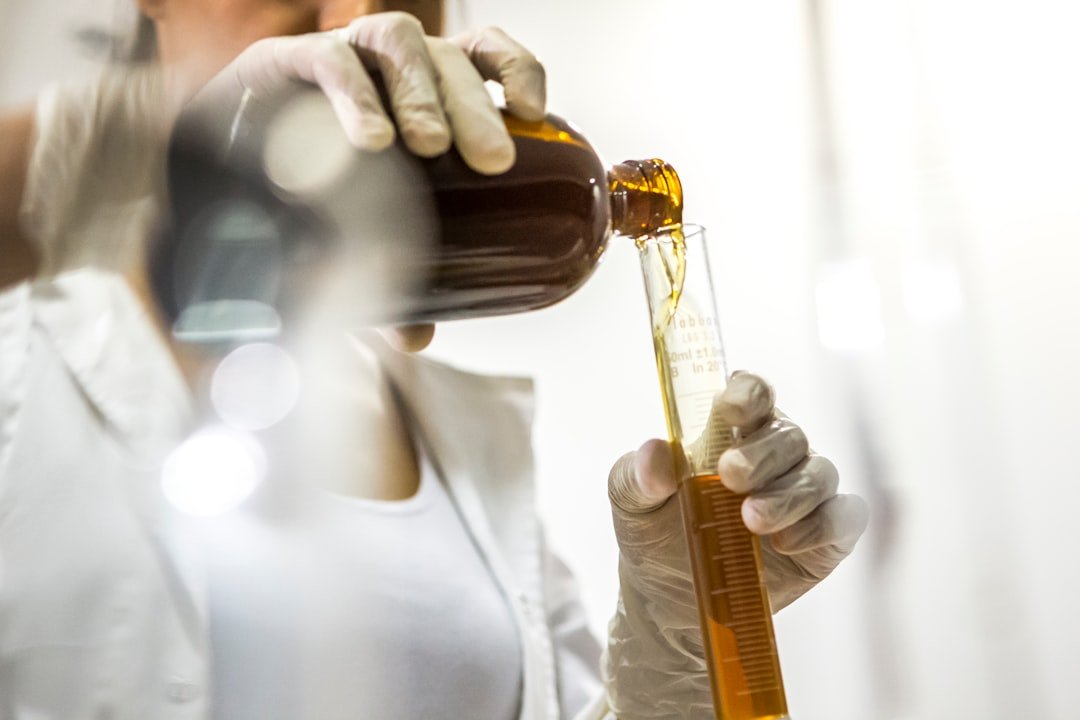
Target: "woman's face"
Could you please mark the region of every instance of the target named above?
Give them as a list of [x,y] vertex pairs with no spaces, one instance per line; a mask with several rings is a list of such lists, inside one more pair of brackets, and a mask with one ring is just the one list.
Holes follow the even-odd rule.
[[345,25],[354,18],[375,12],[400,11],[411,14],[419,19],[428,35],[440,35],[443,29],[444,11],[444,0],[324,0],[321,15],[321,29],[328,29]]

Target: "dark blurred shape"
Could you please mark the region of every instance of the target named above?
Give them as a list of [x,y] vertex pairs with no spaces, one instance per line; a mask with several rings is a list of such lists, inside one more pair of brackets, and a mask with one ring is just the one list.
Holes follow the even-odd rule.
[[[390,296],[411,295],[411,277],[397,259],[421,257],[432,240],[430,195],[414,159],[399,147],[379,154],[362,154],[349,146],[324,97],[315,91],[301,90],[272,109],[261,105],[250,113],[212,106],[186,112],[178,121],[168,151],[168,213],[152,249],[151,276],[154,293],[178,340],[233,343],[275,337],[324,290],[336,272],[335,282],[352,288],[336,300],[345,323],[362,324],[385,318]],[[295,182],[286,190],[267,173],[269,142],[285,157]]]
[[250,340],[277,336],[281,328],[281,313],[296,305],[297,279],[304,271],[325,258],[329,241],[328,230],[308,205],[276,195],[259,174],[251,171],[251,165],[220,158],[198,132],[188,136],[182,123],[169,150],[170,219],[154,248],[151,265],[152,283],[157,301],[171,322],[177,339],[201,342]]

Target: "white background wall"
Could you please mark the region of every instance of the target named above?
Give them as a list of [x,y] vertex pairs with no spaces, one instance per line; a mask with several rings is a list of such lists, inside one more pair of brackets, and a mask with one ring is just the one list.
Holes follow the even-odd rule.
[[[1078,394],[1073,355],[1080,346],[1076,276],[1080,251],[1080,124],[1078,12],[1069,2],[880,1],[833,0],[820,4],[827,103],[813,81],[809,5],[795,2],[594,0],[526,2],[451,0],[451,27],[499,24],[541,55],[549,71],[551,109],[577,121],[607,160],[661,156],[679,168],[687,193],[687,217],[710,228],[730,364],[755,369],[775,383],[782,406],[806,427],[816,449],[836,460],[845,490],[866,494],[875,508],[871,531],[854,556],[823,585],[776,618],[792,714],[801,720],[887,718],[1074,718],[1073,684],[1080,668],[1080,631],[1071,606],[1080,582],[1075,525],[1080,485],[1074,454]],[[552,543],[578,573],[593,624],[600,633],[614,603],[616,554],[605,496],[606,470],[619,455],[664,430],[636,259],[628,243],[615,243],[593,281],[565,303],[529,316],[444,325],[430,353],[470,368],[537,377],[540,500]],[[26,98],[41,81],[82,67],[67,38],[83,19],[101,15],[91,0],[39,3],[0,0],[0,101]],[[820,293],[842,299],[819,316],[814,300]]]
[[[608,160],[655,154],[676,164],[687,188],[688,218],[707,225],[722,259],[716,266],[731,365],[752,368],[774,381],[781,404],[808,429],[815,447],[838,462],[846,489],[866,494],[874,504],[874,526],[855,556],[816,592],[778,616],[777,630],[795,718],[1076,717],[1069,689],[1080,661],[1080,628],[1070,607],[1080,581],[1072,522],[1080,497],[1070,439],[1077,430],[1078,383],[1072,366],[1078,338],[1078,170],[1077,11],[1069,3],[879,2],[836,0],[819,4],[827,97],[812,83],[810,3],[670,2],[512,3],[468,0],[468,20],[502,24],[542,55],[550,73],[551,108],[578,121]],[[586,598],[599,625],[614,593],[614,552],[609,533],[600,534],[605,469],[622,452],[662,429],[633,253],[616,245],[590,287],[564,304],[532,317],[442,328],[434,352],[472,366],[523,371],[538,376],[541,497],[554,541],[585,579]],[[857,352],[830,351],[818,338],[820,329],[836,327]],[[841,296],[842,304],[819,318],[814,299],[821,290]],[[836,278],[828,272],[850,260],[862,263]]]

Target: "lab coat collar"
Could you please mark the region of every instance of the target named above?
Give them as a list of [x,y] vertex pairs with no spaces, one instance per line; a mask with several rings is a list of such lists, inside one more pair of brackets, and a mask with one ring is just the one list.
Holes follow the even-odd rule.
[[44,329],[60,357],[97,413],[128,453],[127,460],[132,470],[126,489],[133,510],[142,524],[176,596],[182,619],[194,647],[205,648],[206,607],[204,579],[197,563],[195,549],[176,514],[166,508],[159,480],[160,467],[166,455],[189,432],[194,418],[192,397],[173,361],[125,280],[115,273],[92,269],[82,269],[36,280],[30,290],[33,321]]
[[34,318],[47,332],[55,348],[89,400],[113,432],[134,452],[137,461],[153,464],[184,435],[193,417],[191,396],[174,363],[124,279],[113,273],[91,269],[81,269],[34,281],[31,290]]

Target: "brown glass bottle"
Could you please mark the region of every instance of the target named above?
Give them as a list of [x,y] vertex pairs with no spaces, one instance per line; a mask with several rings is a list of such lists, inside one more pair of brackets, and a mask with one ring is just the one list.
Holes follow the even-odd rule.
[[[423,252],[402,252],[395,260],[415,284],[392,317],[375,319],[392,322],[420,322],[517,313],[545,307],[569,296],[593,274],[613,232],[636,237],[681,222],[682,192],[676,173],[660,160],[628,161],[607,170],[590,144],[571,124],[551,114],[541,122],[526,122],[506,114],[505,121],[516,147],[516,161],[508,172],[490,177],[471,170],[456,150],[426,161],[399,151],[394,161],[416,164],[420,187],[406,190],[426,192],[433,211],[434,237]],[[157,248],[153,275],[161,304],[173,321],[191,303],[256,293],[262,303],[285,304],[289,258],[299,254],[288,247],[326,236],[302,201],[274,186],[255,162],[234,161],[227,165],[204,151],[205,142],[193,145],[175,137],[170,151],[169,178],[172,223]],[[260,244],[258,228],[242,228],[243,241],[229,244],[231,256],[211,248],[221,240],[197,226],[226,197],[264,208],[276,221],[266,225],[275,235]],[[255,156],[262,141],[258,129],[270,121],[266,118],[240,118],[230,126],[253,128]],[[309,127],[311,133],[341,132],[337,127]],[[220,260],[209,270],[200,267],[211,254]],[[371,161],[358,154],[358,163]],[[265,274],[272,280],[256,281]]]
[[551,114],[544,121],[529,123],[507,116],[506,121],[517,150],[515,165],[503,175],[485,176],[471,171],[455,151],[424,163],[438,213],[439,239],[431,254],[417,259],[417,273],[428,278],[413,319],[432,320],[516,313],[548,306],[570,295],[588,279],[597,267],[612,232],[636,236],[681,222],[682,193],[675,170],[660,160],[628,161],[606,171],[592,147],[572,125]]

